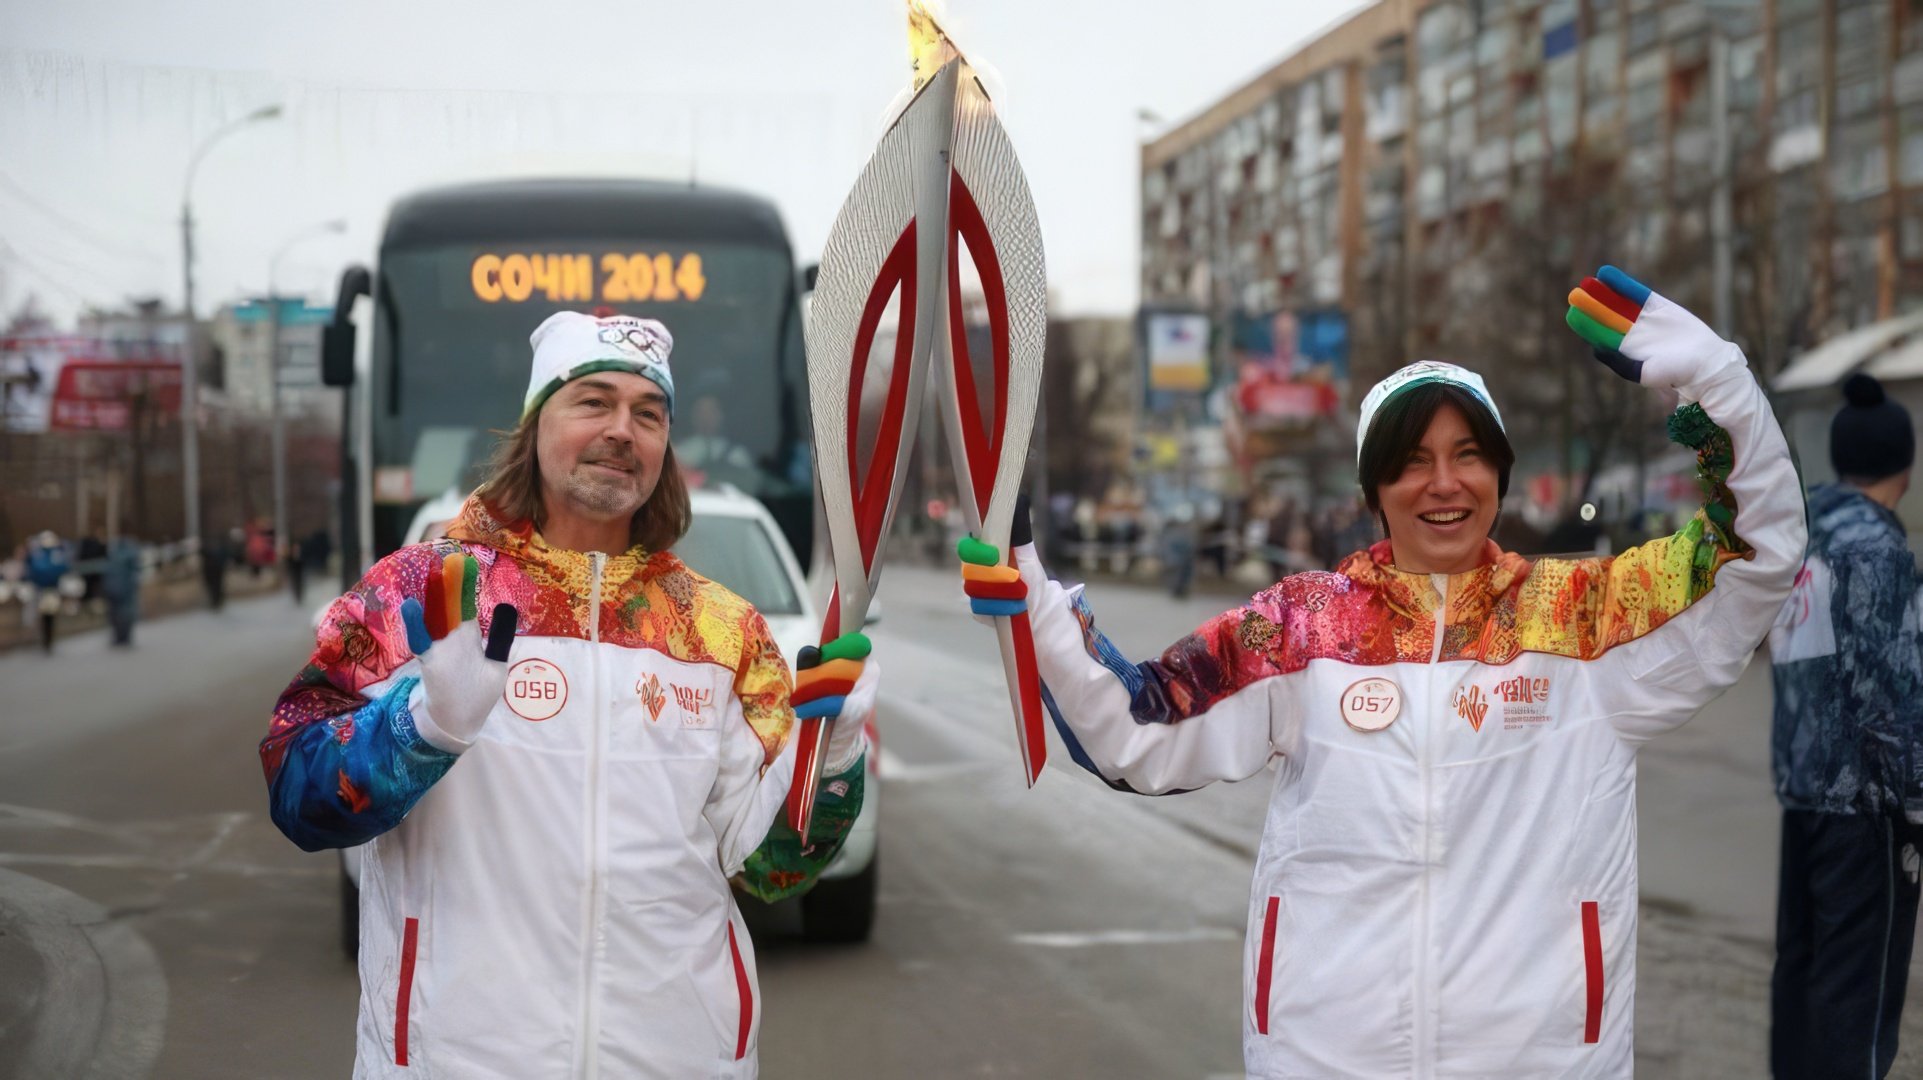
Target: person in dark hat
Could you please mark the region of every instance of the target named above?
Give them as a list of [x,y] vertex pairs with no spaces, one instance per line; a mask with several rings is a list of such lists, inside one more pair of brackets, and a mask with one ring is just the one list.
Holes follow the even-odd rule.
[[1813,488],[1808,497],[1809,546],[1789,599],[1770,636],[1775,695],[1772,756],[1776,790],[1783,809],[1776,958],[1772,984],[1771,1064],[1775,1077],[1885,1076],[1894,1059],[1918,907],[1918,849],[1923,821],[1923,656],[1918,653],[1917,572],[1896,507],[1909,485],[1916,445],[1910,414],[1870,375],[1856,373],[1842,387],[1847,400],[1830,425],[1830,454],[1838,481]]

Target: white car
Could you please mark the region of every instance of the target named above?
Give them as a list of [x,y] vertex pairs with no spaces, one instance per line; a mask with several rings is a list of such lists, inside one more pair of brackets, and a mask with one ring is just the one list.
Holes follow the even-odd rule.
[[[798,562],[775,521],[760,502],[726,485],[719,488],[691,490],[692,522],[688,534],[673,549],[692,569],[740,594],[762,614],[791,668],[800,649],[819,642],[821,620]],[[804,937],[821,942],[859,942],[868,939],[876,911],[880,782],[876,774],[878,753],[869,753],[862,808],[842,848],[814,886],[798,900]],[[358,949],[360,850],[355,847],[341,849],[342,942],[350,958]],[[440,536],[460,511],[466,495],[452,490],[421,506],[403,539],[407,545]],[[871,746],[878,746],[872,723],[869,728]]]

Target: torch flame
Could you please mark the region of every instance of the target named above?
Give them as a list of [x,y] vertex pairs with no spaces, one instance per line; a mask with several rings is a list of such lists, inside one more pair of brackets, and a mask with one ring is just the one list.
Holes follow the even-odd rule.
[[930,81],[945,64],[960,54],[943,30],[930,6],[921,0],[908,0],[908,25],[910,52],[913,70],[913,90],[918,91]]

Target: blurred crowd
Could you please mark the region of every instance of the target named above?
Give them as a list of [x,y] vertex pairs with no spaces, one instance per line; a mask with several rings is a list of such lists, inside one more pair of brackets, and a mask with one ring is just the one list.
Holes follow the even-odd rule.
[[303,601],[307,577],[323,571],[332,556],[332,541],[325,529],[290,544],[281,556],[270,526],[254,525],[211,534],[201,547],[202,558],[195,560],[187,542],[149,543],[123,533],[110,539],[99,527],[74,541],[47,529],[16,546],[0,564],[0,629],[0,638],[37,640],[42,650],[51,653],[68,620],[104,617],[112,631],[111,640],[115,647],[129,647],[141,613],[143,594],[160,583],[198,581],[207,605],[217,610],[223,605],[230,576],[241,573],[255,588],[287,584],[297,603]]

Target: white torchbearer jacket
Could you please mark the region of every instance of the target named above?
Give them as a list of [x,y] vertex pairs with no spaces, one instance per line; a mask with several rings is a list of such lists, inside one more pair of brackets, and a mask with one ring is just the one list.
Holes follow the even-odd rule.
[[[1806,540],[1799,483],[1769,404],[1734,346],[1719,342],[1669,366],[1686,405],[1671,422],[1672,434],[1698,449],[1709,502],[1682,531],[1606,558],[1530,561],[1490,545],[1484,566],[1450,576],[1398,572],[1385,542],[1330,571],[1291,575],[1143,664],[1127,662],[1101,633],[1082,595],[1048,579],[1032,545],[1016,552],[1029,595],[1039,665],[1058,727],[1078,761],[1119,789],[1165,795],[1279,766],[1252,881],[1244,962],[1244,1053],[1251,1077],[1611,1077],[1631,1074],[1637,912],[1636,753],[1647,739],[1682,723],[1739,678],[1788,593]],[[1661,312],[1653,295],[1639,328]]]
[[[404,548],[383,559],[326,614],[312,658],[282,696],[261,751],[275,823],[307,850],[367,843],[361,886],[357,1079],[431,1077],[489,1080],[723,1077],[745,1080],[757,1075],[760,1000],[753,949],[729,883],[767,900],[805,889],[833,857],[862,805],[864,738],[824,767],[812,847],[804,847],[781,814],[795,767],[790,673],[761,616],[745,600],[689,570],[672,552],[584,553],[550,548],[529,523],[503,521],[474,496],[445,540]],[[432,603],[427,581],[454,551],[476,558],[479,618],[508,602],[520,612],[506,686],[474,743],[462,748],[436,723],[398,612],[407,598]],[[865,726],[873,711],[877,668],[869,661],[838,722]]]

